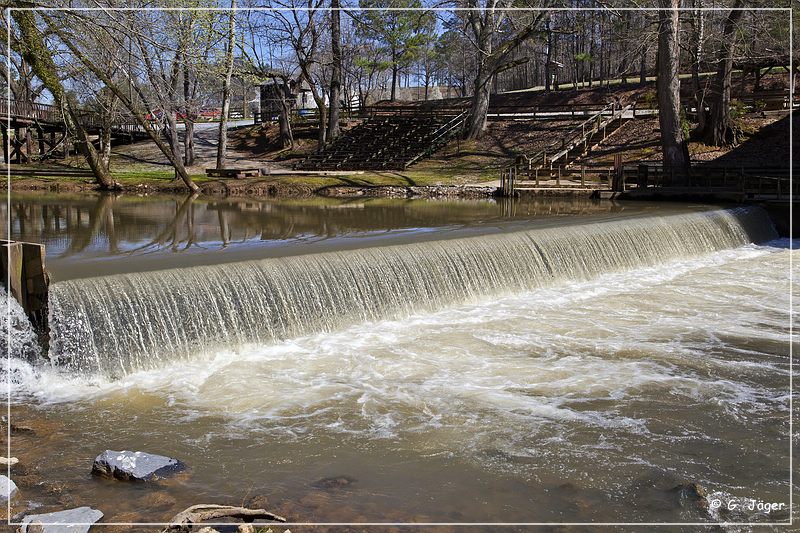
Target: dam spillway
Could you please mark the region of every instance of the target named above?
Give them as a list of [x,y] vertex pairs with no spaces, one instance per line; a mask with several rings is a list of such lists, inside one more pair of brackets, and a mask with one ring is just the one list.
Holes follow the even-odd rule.
[[58,282],[50,286],[50,363],[74,373],[97,373],[113,378],[191,358],[201,352],[255,342],[270,342],[384,318],[391,318],[502,294],[509,294],[572,281],[585,281],[609,273],[653,266],[670,260],[687,258],[777,237],[767,215],[759,208],[737,208],[668,215],[637,217],[451,239],[215,265],[115,275]]

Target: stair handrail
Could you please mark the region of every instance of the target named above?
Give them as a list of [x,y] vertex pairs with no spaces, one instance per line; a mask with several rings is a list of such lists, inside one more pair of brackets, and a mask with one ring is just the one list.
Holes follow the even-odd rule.
[[[582,131],[581,135],[570,135],[574,132],[577,133],[577,127],[572,130],[560,140],[560,150],[556,151],[550,159],[551,164],[565,155],[576,146],[576,139],[586,140],[599,131],[620,118],[632,107],[632,104],[618,107],[614,104],[611,115],[607,119],[602,121],[603,111],[595,115],[591,120],[596,122],[589,131],[585,129],[588,120],[581,124]],[[552,148],[556,143],[551,143],[550,148]]]
[[[547,165],[548,159],[545,155],[560,146],[561,151],[556,151],[549,159],[550,164],[562,157],[574,147],[573,141],[578,138],[577,134],[580,129],[580,138],[586,138],[587,134],[586,126],[593,122],[597,123],[588,131],[588,135],[592,135],[604,127],[623,116],[625,112],[631,108],[633,104],[624,105],[615,101],[608,104],[599,111],[569,131],[559,139],[551,143],[545,148],[537,152],[532,156],[521,154],[515,157],[514,161],[500,169],[501,188],[505,196],[512,196],[516,182],[520,162],[524,161],[527,165],[529,170],[533,170],[533,163],[541,158],[541,162],[537,170]],[[602,121],[602,117],[610,110],[611,114],[607,121]]]
[[428,147],[409,160],[404,163],[407,166],[411,165],[426,154],[427,150],[434,146],[443,138],[451,133],[455,129],[459,127],[463,127],[464,122],[469,113],[469,109],[464,111],[452,119],[436,130],[435,137],[428,141]]

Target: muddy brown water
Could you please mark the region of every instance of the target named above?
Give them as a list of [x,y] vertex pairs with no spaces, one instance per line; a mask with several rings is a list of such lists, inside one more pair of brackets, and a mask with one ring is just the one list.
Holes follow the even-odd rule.
[[[90,504],[104,512],[104,522],[163,522],[193,503],[249,504],[267,508],[296,522],[692,522],[785,520],[789,515],[708,511],[674,487],[697,482],[719,501],[755,500],[788,504],[789,311],[790,242],[778,240],[692,253],[675,252],[660,264],[609,272],[507,294],[487,294],[431,309],[360,321],[269,342],[246,342],[198,350],[194,357],[114,378],[19,363],[12,385],[11,453],[21,461],[10,473],[21,489],[12,513],[43,512]],[[515,203],[385,200],[333,201],[185,200],[178,198],[83,197],[21,194],[11,197],[11,238],[43,242],[48,246],[48,264],[57,282],[118,274],[308,254],[465,237],[489,239],[494,235],[543,229],[696,214],[718,207],[580,202]],[[156,485],[119,483],[91,477],[91,459],[105,449],[136,449],[173,456],[190,464],[187,473]]]

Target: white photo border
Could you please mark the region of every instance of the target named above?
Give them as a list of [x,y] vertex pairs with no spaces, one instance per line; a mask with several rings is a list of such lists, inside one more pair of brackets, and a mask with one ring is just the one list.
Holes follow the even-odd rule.
[[[699,8],[678,7],[679,11],[703,12],[734,11],[784,12],[789,14],[789,248],[789,307],[788,311],[789,327],[789,432],[788,436],[789,452],[789,521],[767,522],[252,522],[253,526],[283,528],[287,526],[358,526],[383,527],[397,526],[420,527],[454,526],[695,526],[731,525],[773,527],[794,525],[793,490],[793,371],[793,255],[793,138],[794,82],[793,41],[794,32],[793,7]],[[37,6],[33,7],[5,7],[7,70],[7,109],[11,109],[11,11],[20,11],[202,11],[219,12],[242,11],[331,11],[331,8],[294,8],[250,7],[225,8],[221,7],[165,7],[143,8],[119,7],[94,7],[74,8]],[[11,458],[11,364],[10,291],[6,290],[7,350],[6,438],[7,442],[6,456]],[[481,9],[460,7],[404,8],[348,8],[340,7],[339,11],[411,11],[460,12]],[[99,523],[42,524],[43,526],[60,525],[89,526],[170,526],[169,522],[97,522]],[[509,7],[497,11],[539,11],[558,12],[581,11],[608,11],[605,7],[587,8],[569,8],[565,7],[545,8]],[[11,240],[11,164],[6,163],[7,209],[7,240]],[[632,7],[615,7],[614,11],[662,11],[664,8]],[[22,526],[21,522],[11,522],[11,498],[7,502],[7,525],[12,526]],[[11,464],[6,464],[6,473],[10,488]],[[230,526],[230,523],[210,523],[201,526]],[[11,130],[11,117],[9,112],[6,127]],[[7,272],[6,287],[11,278]]]

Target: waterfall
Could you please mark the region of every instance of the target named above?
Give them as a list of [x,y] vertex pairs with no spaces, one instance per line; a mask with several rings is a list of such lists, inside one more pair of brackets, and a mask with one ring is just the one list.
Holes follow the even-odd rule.
[[764,210],[750,207],[661,216],[651,216],[510,232],[473,237],[351,250],[254,261],[73,280],[52,284],[50,297],[51,363],[81,373],[99,372],[113,378],[224,346],[231,347],[248,342],[269,342],[314,332],[333,330],[350,324],[433,309],[490,295],[512,293],[575,280],[587,280],[608,273],[658,265],[669,260],[695,256],[777,237]]
[[33,362],[39,358],[41,352],[37,335],[23,309],[13,297],[9,297],[8,293],[4,287],[0,285],[0,301],[4,302],[3,306],[6,311],[4,319],[0,319],[0,356],[4,361],[4,370],[7,357]]

